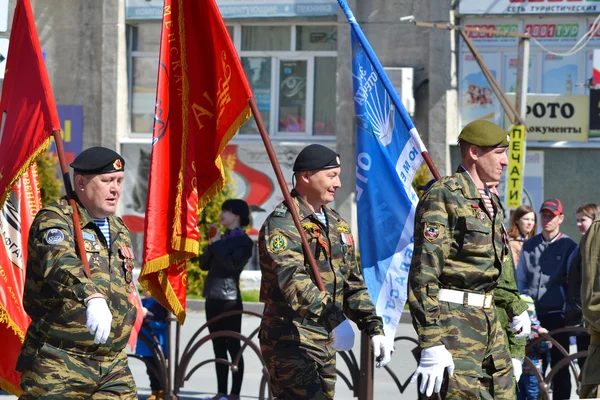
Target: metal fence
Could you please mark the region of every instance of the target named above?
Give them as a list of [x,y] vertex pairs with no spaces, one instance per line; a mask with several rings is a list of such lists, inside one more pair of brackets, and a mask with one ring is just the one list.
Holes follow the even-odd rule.
[[[196,371],[203,366],[210,363],[220,363],[229,366],[233,372],[237,371],[239,361],[245,351],[252,351],[262,363],[263,372],[257,396],[259,400],[273,399],[268,383],[268,373],[259,347],[254,340],[259,331],[258,327],[248,336],[232,331],[219,331],[208,334],[208,327],[220,319],[233,315],[241,314],[261,318],[262,314],[251,311],[229,311],[209,320],[198,329],[181,351],[180,326],[175,318],[170,318],[170,323],[175,325],[175,340],[174,363],[169,363],[160,346],[158,339],[144,322],[145,329],[150,337],[140,334],[139,339],[145,342],[152,351],[152,362],[134,354],[128,354],[129,357],[139,359],[146,363],[150,371],[160,382],[165,399],[176,398],[186,381],[190,380]],[[525,358],[524,365],[529,367],[539,382],[540,392],[539,399],[550,400],[550,382],[561,368],[570,368],[577,383],[581,382],[580,373],[574,365],[574,361],[587,356],[588,351],[581,351],[571,354],[559,344],[554,337],[559,334],[580,335],[587,335],[587,328],[569,327],[551,331],[528,343],[527,350],[543,341],[550,341],[565,357],[543,377],[529,358]],[[365,400],[372,399],[372,394],[366,394],[363,385],[372,386],[373,372],[371,363],[367,363],[370,370],[361,370],[361,365],[353,351],[337,353],[348,369],[347,374],[337,369],[338,376],[353,392],[355,397]],[[239,354],[231,361],[219,358],[206,359],[192,365],[192,358],[202,346],[218,337],[230,337],[240,340],[242,344]],[[410,383],[410,375],[403,383],[389,366],[384,366],[397,387],[399,394],[403,394]],[[420,355],[417,339],[405,336],[397,336],[395,342],[407,341],[413,343],[412,355],[417,361]]]

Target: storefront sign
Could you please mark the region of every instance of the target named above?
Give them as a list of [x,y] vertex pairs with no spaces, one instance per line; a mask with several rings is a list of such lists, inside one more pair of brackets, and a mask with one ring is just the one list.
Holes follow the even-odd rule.
[[[245,0],[216,0],[223,18],[257,18],[290,17],[334,16],[338,14],[339,8],[337,1],[332,0]],[[162,18],[162,9],[164,2],[163,0],[126,0],[126,19],[154,20],[158,20]]]
[[[528,131],[526,138],[527,140],[546,141],[588,141],[588,119],[589,113],[588,100],[588,96],[573,96],[543,95],[537,94],[527,96],[527,109],[526,124]],[[509,101],[514,102],[514,95],[508,95]],[[505,119],[505,126],[509,125],[508,119]]]
[[507,169],[505,205],[510,209],[517,209],[522,203],[523,173],[525,150],[525,126],[521,125],[510,126],[510,140],[508,154],[509,163]]
[[535,14],[596,14],[600,13],[600,2],[597,0],[461,0],[459,3],[459,14],[464,15],[487,15],[491,14],[502,15]]

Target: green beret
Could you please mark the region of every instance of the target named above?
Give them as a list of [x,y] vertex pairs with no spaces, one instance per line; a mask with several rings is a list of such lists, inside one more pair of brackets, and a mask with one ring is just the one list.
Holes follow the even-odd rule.
[[462,130],[458,137],[459,140],[481,147],[507,147],[509,144],[509,134],[503,129],[497,125],[486,120],[475,120],[466,125]]
[[313,171],[317,170],[335,168],[340,166],[340,161],[339,154],[325,146],[318,144],[311,144],[303,149],[298,155],[295,161],[293,168],[293,172],[306,171]]
[[124,171],[125,161],[119,154],[112,150],[104,147],[91,147],[81,152],[70,165],[77,173],[85,175],[93,175]]

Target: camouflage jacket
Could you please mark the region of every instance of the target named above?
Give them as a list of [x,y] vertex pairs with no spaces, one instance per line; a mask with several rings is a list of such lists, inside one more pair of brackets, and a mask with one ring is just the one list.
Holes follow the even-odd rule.
[[482,198],[469,174],[462,167],[452,176],[443,178],[437,182],[424,194],[417,207],[414,234],[415,239],[413,256],[409,273],[409,288],[408,292],[409,304],[414,326],[419,336],[420,346],[424,348],[443,344],[441,339],[446,329],[438,323],[440,315],[439,298],[439,289],[444,288],[476,293],[489,293],[495,289],[502,270],[502,261],[510,256],[506,231],[503,225],[504,214],[496,197],[492,196],[495,213],[493,221]]
[[[127,299],[131,285],[131,270],[133,263],[133,253],[128,229],[120,218],[115,216],[109,217],[111,245],[109,250],[103,234],[82,206],[78,206],[83,238],[92,275],[90,280],[85,274],[83,264],[77,253],[73,230],[72,209],[64,198],[43,208],[34,219],[29,236],[27,269],[23,300],[25,309],[32,320],[28,330],[21,354],[22,361],[27,362],[26,357],[34,354],[44,342],[81,354],[99,356],[112,355],[124,348],[128,340],[136,315],[136,308]],[[101,345],[94,344],[94,338],[86,327],[86,307],[83,301],[95,292],[103,295],[112,314],[112,326],[108,341]]]
[[582,275],[581,298],[583,314],[584,319],[588,325],[588,330],[591,336],[591,344],[600,345],[600,304],[598,300],[600,293],[600,219],[596,219],[591,225],[580,244],[579,249],[581,255]]
[[286,203],[281,203],[266,220],[260,232],[258,243],[262,276],[260,300],[268,306],[273,305],[279,310],[289,310],[287,317],[299,316],[322,327],[321,334],[326,335],[347,317],[354,321],[360,329],[372,336],[384,333],[381,318],[376,315],[374,306],[369,296],[356,260],[353,238],[348,225],[337,212],[327,206],[323,207],[329,226],[324,226],[307,204],[293,191],[294,202],[321,275],[326,291],[322,292],[317,288],[312,271],[302,248],[300,237]]

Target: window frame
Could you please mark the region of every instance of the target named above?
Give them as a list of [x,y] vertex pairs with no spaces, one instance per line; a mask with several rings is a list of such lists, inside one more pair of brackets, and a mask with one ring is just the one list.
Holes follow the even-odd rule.
[[[298,21],[290,23],[289,21],[270,21],[266,20],[246,22],[225,21],[228,28],[233,28],[233,42],[240,58],[245,57],[269,57],[271,61],[271,109],[268,134],[274,142],[297,141],[305,141],[309,139],[316,142],[335,142],[336,135],[314,135],[314,113],[315,101],[314,97],[315,67],[317,57],[332,57],[337,59],[338,55],[337,50],[306,50],[298,51],[296,45],[298,26],[337,26],[337,21]],[[305,132],[291,132],[279,131],[279,101],[280,97],[279,84],[279,78],[281,61],[307,60],[307,90],[305,127]],[[241,51],[242,35],[242,26],[286,26],[291,30],[290,39],[290,50],[282,51]],[[129,97],[128,106],[129,117],[128,132],[128,137],[132,139],[145,139],[152,136],[152,132],[133,132],[133,90],[134,86],[133,61],[136,57],[160,57],[153,51],[133,51],[134,30],[140,25],[147,22],[127,24],[127,53],[128,93]],[[259,134],[248,133],[235,135],[233,139],[233,143],[242,143],[246,141],[254,142],[262,139]]]

